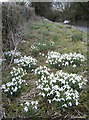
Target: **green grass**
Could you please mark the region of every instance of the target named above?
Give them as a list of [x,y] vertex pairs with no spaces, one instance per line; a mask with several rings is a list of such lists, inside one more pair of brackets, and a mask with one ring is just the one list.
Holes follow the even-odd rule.
[[75,42],[80,40],[81,42],[83,39],[83,34],[78,32],[77,32],[73,34],[72,37],[72,41]]

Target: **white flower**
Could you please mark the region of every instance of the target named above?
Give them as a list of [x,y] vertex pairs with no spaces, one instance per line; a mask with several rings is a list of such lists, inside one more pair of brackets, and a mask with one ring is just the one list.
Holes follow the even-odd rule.
[[75,68],[76,66],[74,63],[73,67]]
[[37,109],[37,106],[34,106],[35,109]]
[[31,101],[31,104],[34,105],[35,103],[35,101]]
[[45,94],[43,93],[40,94],[44,97],[45,97]]
[[38,54],[41,55],[41,53]]
[[25,112],[29,111],[28,110],[27,106],[25,106],[24,109]]
[[72,103],[70,101],[68,105],[71,106],[72,106]]
[[1,89],[6,89],[6,86],[3,84],[1,87]]
[[28,106],[31,104],[28,102],[24,103]]
[[45,56],[43,52],[42,56]]
[[48,100],[49,103],[51,103],[51,100]]
[[20,61],[18,59],[14,59],[14,63],[18,63]]
[[67,109],[67,105],[65,104],[63,105],[62,106],[62,107],[66,107]]
[[23,106],[22,102],[20,105]]

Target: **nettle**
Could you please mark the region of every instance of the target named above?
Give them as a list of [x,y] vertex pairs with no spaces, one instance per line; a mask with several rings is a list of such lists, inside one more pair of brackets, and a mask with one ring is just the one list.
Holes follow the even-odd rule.
[[13,50],[6,52],[4,52],[5,59],[6,59],[8,63],[10,61],[13,56],[13,59],[19,58],[21,55],[21,53],[19,52],[17,52]]
[[63,54],[59,54],[61,53],[50,51],[52,52],[48,52],[47,60],[46,63],[48,63],[52,66],[56,68],[61,68],[63,66],[67,66],[72,65],[73,67],[82,66],[82,65],[86,59],[83,55],[75,53],[73,53],[65,54],[67,53]]
[[18,62],[18,66],[23,66],[21,67],[25,70],[31,70],[35,68],[37,61],[36,59],[30,56],[23,56],[25,57],[21,57]]
[[[56,106],[57,104],[59,108],[67,108],[73,106],[77,106],[79,103],[79,97],[80,93],[82,90],[84,85],[86,84],[87,80],[83,78],[83,77],[76,74],[70,74],[62,72],[62,70],[59,71],[55,73],[57,74],[55,74],[51,73],[46,75],[46,77],[43,71],[43,75],[42,73],[41,78],[36,82],[37,88],[41,90],[42,91],[38,94],[44,97],[49,103],[53,103],[52,102],[56,103]],[[38,74],[39,76],[39,73]]]
[[21,103],[22,109],[22,116],[25,117],[33,117],[36,113],[38,110],[37,111],[38,107],[37,109],[38,105],[38,101],[31,101],[33,102],[29,102]]
[[27,85],[26,80],[24,80],[25,75],[27,74],[26,71],[25,71],[21,68],[14,68],[14,66],[10,73],[11,74],[11,78],[10,82],[8,82],[2,85],[1,88],[2,89],[4,93],[6,93],[8,97],[11,97],[19,95],[19,93],[20,93],[22,88],[23,88],[24,85]]

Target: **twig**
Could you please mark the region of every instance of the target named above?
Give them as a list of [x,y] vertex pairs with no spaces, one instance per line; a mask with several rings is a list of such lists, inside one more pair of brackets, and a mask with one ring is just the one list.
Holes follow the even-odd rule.
[[86,116],[71,116],[71,119],[69,120],[73,119],[71,120],[76,119],[86,120]]
[[[6,70],[11,66],[13,59],[14,56],[12,56],[9,66],[4,70]],[[20,41],[20,40],[16,43],[15,47],[14,52],[16,51],[18,44]]]

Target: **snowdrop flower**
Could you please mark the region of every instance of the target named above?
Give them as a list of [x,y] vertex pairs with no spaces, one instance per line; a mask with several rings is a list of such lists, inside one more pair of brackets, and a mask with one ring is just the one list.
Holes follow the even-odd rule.
[[41,55],[41,53],[38,54]]
[[22,39],[21,43],[25,43],[27,41],[23,40]]
[[68,105],[71,106],[72,106],[72,103],[70,101]]
[[20,105],[23,106],[22,102]]
[[76,66],[74,63],[73,67],[75,68]]
[[25,112],[29,111],[28,110],[27,106],[25,106],[24,109]]
[[34,106],[35,109],[37,109],[37,106]]
[[42,56],[45,56],[43,52]]
[[28,102],[24,103],[28,106],[31,104]]
[[18,59],[14,59],[14,63],[18,63],[20,61]]
[[1,87],[1,89],[6,89],[6,86],[3,84]]
[[48,100],[49,103],[51,103],[51,100]]
[[67,105],[65,104],[63,105],[62,106],[62,107],[66,107],[67,109]]
[[31,101],[31,104],[34,105],[35,103],[35,101]]

